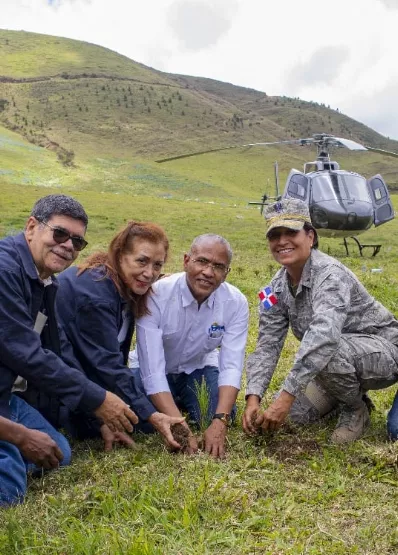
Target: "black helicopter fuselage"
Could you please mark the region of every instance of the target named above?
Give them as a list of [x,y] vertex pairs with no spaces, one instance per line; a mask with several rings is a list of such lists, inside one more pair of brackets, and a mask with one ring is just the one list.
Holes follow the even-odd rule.
[[289,175],[283,196],[299,198],[308,204],[313,224],[320,236],[329,237],[347,237],[359,235],[369,229],[373,224],[378,225],[387,221],[393,217],[393,210],[389,200],[387,188],[382,178],[378,175],[369,180],[357,173],[341,170],[336,162],[327,162],[318,160],[316,162],[307,164],[305,169],[316,164],[316,171],[308,171],[304,173],[293,169]]
[[366,179],[357,173],[340,170],[330,171],[324,170],[308,174],[310,191],[309,206],[312,221],[320,236],[333,237],[343,237],[357,235],[367,230],[372,226],[374,218],[374,211],[368,188]]

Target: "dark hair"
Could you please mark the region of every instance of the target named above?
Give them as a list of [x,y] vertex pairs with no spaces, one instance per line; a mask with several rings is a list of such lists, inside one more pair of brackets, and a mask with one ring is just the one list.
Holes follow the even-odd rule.
[[86,228],[88,224],[88,216],[80,203],[73,198],[65,195],[56,195],[54,194],[43,197],[36,202],[32,210],[31,215],[41,222],[47,222],[53,215],[64,215],[83,222]]
[[211,241],[217,242],[221,244],[226,248],[227,252],[228,260],[228,264],[231,262],[233,253],[229,242],[223,237],[219,235],[215,234],[207,233],[208,234],[203,234],[196,237],[193,241],[190,248],[189,255],[192,255],[192,251],[196,250],[197,248],[202,242]]
[[131,253],[134,249],[134,245],[135,239],[143,239],[155,244],[161,244],[164,246],[167,258],[169,243],[168,239],[163,229],[155,223],[149,222],[141,222],[131,221],[112,239],[107,252],[99,252],[91,254],[79,267],[78,276],[85,271],[103,266],[105,269],[104,278],[109,277],[114,283],[119,293],[125,300],[129,302],[135,316],[139,317],[149,313],[147,306],[147,299],[152,290],[151,288],[143,295],[137,295],[124,283],[120,262],[122,255]]
[[309,230],[310,231],[313,231],[314,235],[314,241],[312,247],[314,249],[318,249],[319,245],[318,235],[314,227],[310,224],[306,222],[305,221],[303,228],[308,235]]

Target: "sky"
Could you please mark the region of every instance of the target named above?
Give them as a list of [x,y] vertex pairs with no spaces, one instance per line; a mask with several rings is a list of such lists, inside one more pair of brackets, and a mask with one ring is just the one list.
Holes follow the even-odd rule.
[[330,3],[314,0],[40,0],[1,0],[0,28],[30,31],[82,40],[110,48],[136,61],[163,71],[211,78],[262,91],[270,95],[290,96],[325,104],[369,126],[388,137],[398,139],[398,64],[396,60],[398,49],[398,0],[334,0]]

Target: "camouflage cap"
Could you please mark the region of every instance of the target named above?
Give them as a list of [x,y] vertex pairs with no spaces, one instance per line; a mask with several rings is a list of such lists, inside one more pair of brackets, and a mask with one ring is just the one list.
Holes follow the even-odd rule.
[[265,206],[264,215],[267,225],[267,235],[273,228],[282,227],[299,231],[299,230],[303,229],[305,223],[312,225],[309,210],[307,204],[298,199],[286,197],[275,203]]

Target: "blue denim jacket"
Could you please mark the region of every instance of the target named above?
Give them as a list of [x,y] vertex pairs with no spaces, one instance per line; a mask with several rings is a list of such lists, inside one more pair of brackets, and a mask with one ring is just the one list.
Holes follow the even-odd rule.
[[[33,386],[53,397],[57,397],[72,411],[92,412],[101,405],[105,397],[105,390],[89,380],[81,370],[73,356],[61,331],[60,336],[61,351],[65,361],[50,350],[43,348],[40,336],[33,328],[43,300],[44,286],[38,276],[37,270],[24,235],[23,233],[14,237],[10,237],[0,240],[0,416],[9,417],[9,404],[13,383],[18,375],[23,377]],[[75,367],[68,365],[65,360],[75,361]],[[52,278],[55,285],[56,279]]]
[[87,270],[77,276],[77,267],[72,267],[59,274],[58,279],[60,285],[57,297],[56,304],[60,323],[73,347],[74,353],[89,379],[118,395],[133,408],[141,420],[147,420],[156,410],[147,397],[136,386],[132,372],[127,366],[127,361],[134,329],[133,313],[126,336],[120,344],[118,338],[123,322],[123,310],[127,308],[126,302],[120,295],[111,279],[105,276],[103,267]]

